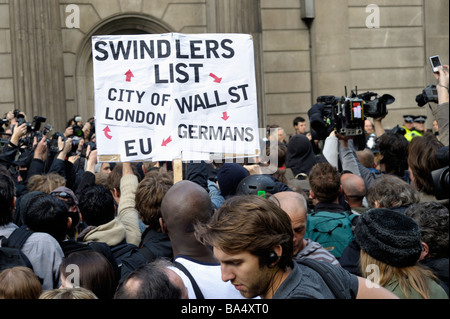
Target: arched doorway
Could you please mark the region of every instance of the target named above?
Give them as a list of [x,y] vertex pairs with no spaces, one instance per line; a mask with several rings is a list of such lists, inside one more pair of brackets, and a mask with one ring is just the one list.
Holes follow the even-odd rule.
[[142,14],[118,14],[102,21],[91,29],[83,41],[77,54],[76,60],[75,81],[75,95],[77,110],[74,112],[79,114],[86,120],[94,115],[94,90],[93,75],[92,52],[91,37],[98,35],[155,34],[173,32],[170,26],[151,16]]

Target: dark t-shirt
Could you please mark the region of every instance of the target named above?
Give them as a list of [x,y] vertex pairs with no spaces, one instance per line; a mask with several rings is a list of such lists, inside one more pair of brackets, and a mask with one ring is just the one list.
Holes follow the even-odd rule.
[[[294,268],[283,283],[280,286],[274,295],[272,299],[335,299],[335,297],[324,281],[319,273],[305,265],[294,263]],[[341,267],[323,262],[325,267],[329,267],[331,272],[335,275],[335,280],[339,281],[342,286],[347,299],[353,299],[356,297],[358,290],[358,281],[357,277]]]

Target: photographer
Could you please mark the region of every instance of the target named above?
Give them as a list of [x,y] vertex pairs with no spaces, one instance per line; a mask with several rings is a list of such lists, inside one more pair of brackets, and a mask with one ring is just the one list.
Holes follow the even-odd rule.
[[[407,158],[408,150],[408,142],[404,136],[398,133],[390,132],[386,132],[377,139],[377,145],[380,152],[380,168],[381,174],[374,173],[360,163],[355,152],[352,138],[343,136],[338,134],[337,136],[340,141],[340,149],[339,154],[343,170],[348,170],[357,175],[359,175],[364,179],[367,190],[374,180],[382,174],[392,174],[399,177],[408,183],[411,183],[408,168]],[[355,172],[354,165],[355,161],[359,171]]]
[[[19,127],[16,123],[8,143],[4,146],[2,154],[0,154],[0,164],[4,165],[8,169],[12,168],[12,163],[16,160],[16,156],[18,151],[22,151],[20,146],[20,142],[21,138],[27,134],[27,127],[26,123],[21,124]],[[17,171],[14,177],[17,181]]]
[[431,108],[433,115],[437,121],[440,132],[440,140],[445,146],[449,146],[449,66],[444,64],[444,67],[439,67],[439,72],[433,74],[438,82],[436,88],[438,95],[438,105],[431,105]]

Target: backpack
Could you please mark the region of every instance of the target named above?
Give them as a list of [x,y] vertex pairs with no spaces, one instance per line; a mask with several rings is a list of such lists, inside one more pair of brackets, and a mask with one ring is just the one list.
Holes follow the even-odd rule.
[[122,279],[128,274],[145,264],[149,263],[159,258],[168,258],[173,259],[173,254],[171,244],[169,238],[166,236],[162,237],[158,236],[143,244],[142,247],[130,251],[127,255],[122,258],[121,273]]
[[322,278],[337,300],[338,299],[347,299],[347,298],[344,292],[345,288],[341,282],[337,281],[335,276],[333,274],[327,267],[322,264],[325,262],[321,262],[307,257],[296,260],[297,263],[307,266],[317,272]]
[[342,254],[343,251],[353,239],[352,221],[357,215],[350,212],[331,212],[321,211],[319,212],[313,212],[307,216],[307,225],[305,237],[321,244],[324,248],[338,259]]
[[31,235],[33,232],[29,230],[21,228],[14,230],[8,238],[0,235],[0,272],[5,269],[12,268],[18,266],[24,266],[30,268],[32,271],[33,269],[32,265],[28,258],[21,250],[21,249],[26,241]]

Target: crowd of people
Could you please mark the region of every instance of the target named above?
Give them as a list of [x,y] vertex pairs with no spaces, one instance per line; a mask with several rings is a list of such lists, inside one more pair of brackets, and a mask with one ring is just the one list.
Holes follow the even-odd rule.
[[277,136],[267,136],[268,151],[277,151],[277,168],[269,173],[263,169],[267,163],[251,164],[232,162],[192,162],[183,164],[183,180],[174,182],[172,162],[118,163],[99,163],[95,146],[95,123],[93,118],[85,122],[78,116],[70,120],[65,131],[50,138],[31,129],[24,114],[16,110],[6,115],[3,127],[3,147],[0,157],[0,299],[282,299],[305,298],[330,299],[449,299],[449,213],[448,184],[436,182],[448,166],[448,66],[436,73],[439,102],[431,107],[439,129],[439,135],[406,128],[414,118],[405,115],[405,131],[385,130],[382,123],[383,117],[374,119],[365,126],[367,138],[374,134],[376,139],[363,150],[356,150],[352,138],[332,132],[324,141],[316,141],[306,130],[305,118],[298,117],[293,120],[295,131],[290,137],[279,127]]

